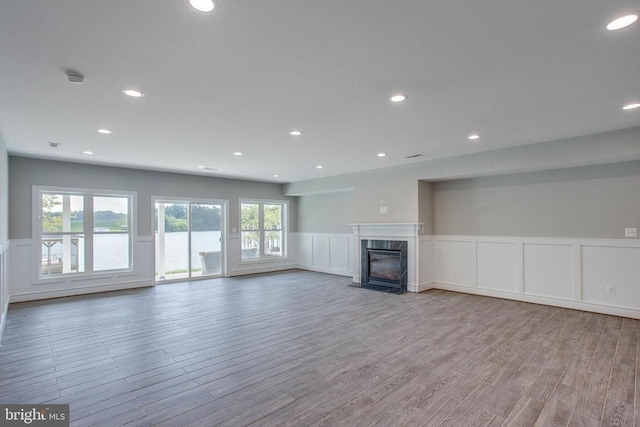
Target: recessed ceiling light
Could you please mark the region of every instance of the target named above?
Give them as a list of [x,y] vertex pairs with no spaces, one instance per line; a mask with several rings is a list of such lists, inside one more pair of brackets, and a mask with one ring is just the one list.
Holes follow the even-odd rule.
[[203,12],[211,12],[215,7],[213,0],[190,0],[188,1],[191,6],[198,11]]
[[626,105],[621,109],[625,110],[629,110],[636,109],[640,107],[640,103],[633,103]]
[[610,22],[607,26],[607,30],[618,30],[626,27],[632,24],[638,20],[638,14],[631,14],[616,19]]
[[278,178],[280,176],[278,174],[274,174],[273,176],[274,178]]
[[397,94],[392,96],[391,95],[390,101],[395,102],[401,102],[406,100],[407,99],[407,95],[405,94]]
[[134,89],[125,89],[121,92],[126,95],[131,97],[138,98],[143,97],[144,95],[142,92]]
[[386,153],[379,153],[378,152],[377,157],[386,157]]
[[481,136],[477,134],[473,134],[468,137],[469,140],[478,140],[480,137]]
[[96,132],[103,134],[112,134],[112,132],[110,130],[106,129],[100,129]]
[[205,166],[203,165],[198,165],[197,168],[204,169],[205,169]]
[[94,153],[91,151],[83,151],[83,154],[89,155],[93,155]]
[[300,136],[302,135],[302,131],[298,130],[293,130],[289,132],[289,135],[294,136]]
[[317,169],[321,169],[324,167],[321,165],[317,165],[316,167]]
[[241,152],[234,152],[233,154],[236,156],[241,156],[244,154]]

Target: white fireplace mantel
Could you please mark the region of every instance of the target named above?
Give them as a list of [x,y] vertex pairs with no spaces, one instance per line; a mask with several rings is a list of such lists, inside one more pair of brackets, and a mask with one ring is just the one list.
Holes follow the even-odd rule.
[[361,240],[394,240],[407,242],[407,263],[408,269],[407,286],[407,290],[411,292],[419,292],[418,279],[417,275],[418,269],[418,243],[419,233],[423,224],[421,223],[354,223],[348,224],[352,227],[355,239],[355,264],[353,282],[357,283],[361,283],[362,270],[360,261],[362,256],[361,251]]
[[370,238],[369,236],[379,236],[386,237],[390,236],[401,237],[416,237],[419,235],[420,229],[423,225],[422,223],[353,223],[348,225],[352,227],[355,235]]

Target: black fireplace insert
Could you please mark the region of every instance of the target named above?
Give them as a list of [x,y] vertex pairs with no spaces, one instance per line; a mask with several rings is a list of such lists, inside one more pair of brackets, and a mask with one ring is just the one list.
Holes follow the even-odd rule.
[[395,293],[402,293],[407,291],[407,242],[403,241],[381,240],[362,240],[361,255],[361,266],[362,268],[361,287]]

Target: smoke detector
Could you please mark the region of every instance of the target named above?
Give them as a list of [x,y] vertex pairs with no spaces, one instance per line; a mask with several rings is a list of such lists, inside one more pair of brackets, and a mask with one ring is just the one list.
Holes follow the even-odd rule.
[[75,70],[70,69],[65,71],[65,73],[69,81],[70,82],[76,84],[83,84],[86,79],[86,77],[81,73]]

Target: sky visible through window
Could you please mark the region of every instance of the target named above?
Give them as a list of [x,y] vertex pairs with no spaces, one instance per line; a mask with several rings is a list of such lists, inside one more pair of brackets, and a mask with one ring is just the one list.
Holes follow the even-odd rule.
[[[128,213],[128,199],[121,197],[106,197],[94,196],[94,211],[111,211],[117,213]],[[73,197],[76,195],[71,195],[70,202],[70,209],[72,212],[77,211],[83,211],[84,209],[82,197]],[[62,212],[63,208],[62,201],[62,195],[58,194],[52,196],[60,203],[45,209],[50,212]]]

